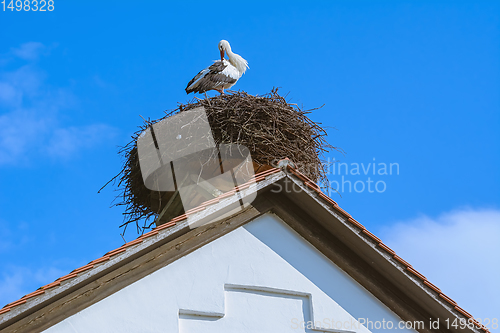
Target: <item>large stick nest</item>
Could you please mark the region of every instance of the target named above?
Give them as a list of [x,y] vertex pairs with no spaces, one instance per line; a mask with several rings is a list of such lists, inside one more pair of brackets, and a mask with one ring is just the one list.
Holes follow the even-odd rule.
[[[328,185],[322,161],[323,154],[335,148],[327,143],[326,138],[327,132],[317,123],[306,117],[312,110],[303,110],[295,104],[288,103],[275,89],[263,96],[253,96],[241,91],[203,99],[195,99],[187,104],[180,104],[175,110],[166,112],[166,117],[153,121],[147,120],[132,137],[131,141],[119,151],[125,159],[123,169],[114,179],[118,179],[118,189],[120,193],[117,198],[120,202],[115,204],[125,206],[123,227],[134,222],[139,233],[152,226],[151,220],[159,214],[163,202],[168,201],[164,193],[150,190],[145,187],[140,168],[136,142],[139,135],[151,125],[177,113],[203,106],[205,109],[215,143],[236,143],[247,147],[250,151],[253,162],[258,166],[275,165],[280,159],[287,158],[293,161],[298,169],[308,177],[324,186]],[[138,224],[141,220],[145,221],[143,225]]]

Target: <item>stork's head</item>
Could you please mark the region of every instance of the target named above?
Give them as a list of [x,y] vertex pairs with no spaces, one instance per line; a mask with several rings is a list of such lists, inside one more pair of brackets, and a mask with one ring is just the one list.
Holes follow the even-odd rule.
[[229,42],[225,40],[221,40],[218,45],[219,51],[220,49],[221,61],[223,61],[224,57],[224,55],[225,51],[229,50],[230,52],[231,48]]

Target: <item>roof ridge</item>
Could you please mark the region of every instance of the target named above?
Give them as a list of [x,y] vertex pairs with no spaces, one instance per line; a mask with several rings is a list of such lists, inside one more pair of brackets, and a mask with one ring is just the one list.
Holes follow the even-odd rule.
[[427,280],[427,278],[416,270],[407,262],[397,255],[395,251],[390,248],[343,209],[331,198],[321,191],[320,186],[298,170],[297,168],[292,167],[290,163],[287,163],[280,168],[274,168],[266,170],[257,174],[249,181],[213,199],[204,202],[198,206],[187,211],[183,214],[174,218],[168,222],[154,228],[150,231],[129,242],[124,244],[120,247],[108,252],[103,256],[90,262],[87,264],[74,270],[68,274],[59,278],[53,282],[41,287],[17,300],[6,305],[0,310],[0,315],[9,312],[12,308],[25,303],[28,299],[45,293],[45,291],[59,285],[63,281],[76,277],[78,274],[93,268],[97,264],[101,263],[108,260],[113,256],[122,252],[126,251],[127,247],[141,243],[145,239],[157,234],[161,230],[168,228],[185,219],[190,215],[203,210],[210,205],[218,203],[220,199],[233,195],[237,192],[248,187],[253,183],[259,182],[269,176],[282,170],[288,175],[292,175],[298,178],[309,188],[319,195],[319,197],[330,204],[335,210],[345,217],[351,224],[360,229],[362,233],[375,242],[378,247],[391,255],[393,259],[397,261],[405,267],[407,272],[420,279],[427,287],[452,306],[458,312],[474,323],[476,327],[488,333],[490,333],[489,329],[480,323],[469,313],[457,305],[455,301],[446,295],[436,286]]

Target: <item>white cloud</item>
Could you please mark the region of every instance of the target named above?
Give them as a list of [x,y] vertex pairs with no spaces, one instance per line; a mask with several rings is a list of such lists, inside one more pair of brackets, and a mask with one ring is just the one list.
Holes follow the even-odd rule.
[[11,104],[16,104],[20,103],[20,96],[17,95],[17,92],[15,88],[10,84],[6,82],[0,82],[0,103]]
[[36,42],[28,42],[21,45],[17,48],[12,48],[11,50],[12,54],[22,59],[27,60],[37,60],[40,55],[46,48],[42,43]]
[[[30,267],[21,266],[11,263],[11,259],[15,259],[15,254],[30,244],[37,242],[37,235],[35,235],[28,224],[24,222],[20,222],[10,225],[0,217],[0,309],[4,305],[14,301],[44,285],[54,281],[55,279],[68,273],[69,267],[73,268],[78,266],[73,261],[69,262],[65,260],[56,262],[47,262],[43,263],[43,267],[38,268],[34,265]],[[65,267],[68,267],[68,269],[60,269]]]
[[89,126],[61,128],[55,130],[49,142],[48,143],[47,150],[50,155],[56,157],[67,157],[73,155],[78,150],[82,148],[89,148],[107,138],[113,137],[115,133],[115,129],[105,124],[94,124]]
[[41,117],[35,113],[23,110],[20,110],[0,116],[0,165],[5,164],[14,164],[18,162],[27,160],[40,144],[40,138],[44,138],[48,130],[50,122],[53,122],[53,119]]
[[[33,240],[33,236],[29,232],[28,225],[24,222],[17,223],[15,226],[11,226],[4,221],[0,217],[0,258],[6,259],[5,255],[10,251],[20,248],[24,246],[28,243]],[[0,268],[4,268],[5,264],[3,262],[0,266]]]
[[35,98],[45,92],[41,90],[41,85],[45,75],[33,65],[25,65],[12,71],[0,71],[0,107],[3,107],[12,109],[21,108],[23,105],[23,100],[25,105],[31,102],[36,102]]
[[[81,126],[65,126],[61,124],[62,115],[73,107],[76,103],[76,98],[71,91],[63,88],[56,88],[46,83],[46,73],[30,62],[18,68],[8,71],[0,69],[0,165],[14,165],[28,161],[35,156],[48,153],[55,158],[69,158],[82,149],[88,149],[109,138],[116,130],[109,126],[101,124],[89,124]],[[11,54],[29,61],[36,59],[46,48],[40,43],[26,43],[17,48],[13,48]]]
[[476,210],[470,209],[464,209],[450,212],[434,218],[424,216],[411,220],[397,223],[390,227],[384,228],[380,234],[385,243],[391,247],[404,259],[436,285],[446,294],[456,301],[463,308],[477,318],[495,318],[500,319],[500,289],[499,285],[500,267],[500,211],[493,209]]

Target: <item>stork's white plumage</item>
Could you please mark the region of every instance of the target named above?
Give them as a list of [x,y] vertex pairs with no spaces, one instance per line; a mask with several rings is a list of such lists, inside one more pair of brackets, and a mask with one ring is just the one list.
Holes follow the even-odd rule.
[[[218,46],[220,51],[221,59],[216,61],[210,66],[199,72],[188,84],[185,90],[188,94],[192,92],[203,93],[209,90],[215,90],[223,94],[225,88],[226,89],[232,87],[245,72],[248,67],[247,61],[237,54],[233,53],[231,50],[230,44],[225,40],[221,40]],[[224,59],[225,52],[227,54],[228,60]]]

